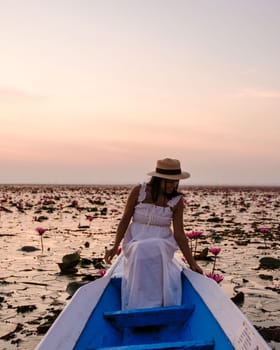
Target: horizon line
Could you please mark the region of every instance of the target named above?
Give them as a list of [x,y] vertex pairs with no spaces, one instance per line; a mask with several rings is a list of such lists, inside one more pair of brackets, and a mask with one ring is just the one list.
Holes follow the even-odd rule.
[[[30,182],[23,183],[17,182],[13,182],[15,183],[0,183],[0,186],[134,186],[139,183],[138,182],[132,183],[54,183],[56,182],[50,183],[40,182],[36,183]],[[179,187],[280,187],[280,184],[251,184],[242,183],[238,184],[180,184]]]

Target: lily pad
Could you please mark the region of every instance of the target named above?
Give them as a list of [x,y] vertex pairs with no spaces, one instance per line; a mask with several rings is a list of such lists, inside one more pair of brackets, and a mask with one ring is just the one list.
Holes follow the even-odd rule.
[[79,252],[75,252],[75,253],[64,255],[62,259],[62,262],[65,268],[72,268],[76,266],[80,261],[80,256]]
[[20,313],[24,313],[34,311],[32,310],[37,309],[36,305],[20,305],[22,306],[17,306],[17,312]]
[[198,260],[210,260],[211,262],[212,258],[211,256],[208,256],[208,252],[209,250],[207,247],[202,250],[202,251],[195,255],[195,259]]
[[264,302],[262,305],[262,310],[266,312],[275,312],[280,311],[280,305],[278,300],[274,300],[272,301]]
[[59,267],[62,274],[73,274],[77,272],[78,270],[78,269],[74,267],[70,267],[66,265],[66,266],[62,263],[57,263]]
[[88,283],[88,281],[78,281],[80,282],[75,281],[77,282],[70,282],[67,286],[66,290],[69,295],[72,296],[73,296],[76,291],[82,286]]
[[39,248],[32,246],[24,246],[21,248],[19,249],[25,252],[32,252],[40,250]]
[[95,269],[103,269],[104,267],[104,262],[103,258],[93,258],[92,260],[93,266],[94,264]]
[[260,259],[260,264],[259,268],[270,269],[276,269],[280,268],[280,259],[275,258],[271,257],[264,257]]
[[[17,333],[18,333],[23,329],[23,325],[19,323],[15,326],[13,325],[12,329],[10,330],[6,333],[2,335],[0,332],[0,339],[7,341],[11,340],[11,339],[15,338],[16,334]],[[2,329],[2,325],[1,324],[1,329]],[[6,330],[4,329],[3,329],[4,332]]]
[[280,328],[279,326],[275,326],[264,328],[266,327],[261,327],[255,326],[259,333],[263,336],[266,341],[273,341],[280,342]]
[[47,216],[42,215],[37,218],[36,219],[37,222],[42,222],[49,219]]
[[243,305],[245,298],[245,296],[243,292],[241,291],[239,292],[234,296],[231,299],[236,305],[241,306]]
[[273,276],[271,275],[260,274],[259,277],[264,280],[267,280],[272,281],[273,280]]

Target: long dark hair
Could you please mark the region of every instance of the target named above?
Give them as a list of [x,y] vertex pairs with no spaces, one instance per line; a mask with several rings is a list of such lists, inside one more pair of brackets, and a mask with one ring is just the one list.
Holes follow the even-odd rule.
[[[152,176],[148,184],[149,184],[151,188],[151,192],[152,200],[154,203],[157,202],[158,197],[160,192],[161,181],[164,180],[163,178]],[[169,200],[179,195],[183,195],[180,191],[179,193],[177,189],[178,188],[174,189],[172,193],[168,194],[165,194],[168,200]]]

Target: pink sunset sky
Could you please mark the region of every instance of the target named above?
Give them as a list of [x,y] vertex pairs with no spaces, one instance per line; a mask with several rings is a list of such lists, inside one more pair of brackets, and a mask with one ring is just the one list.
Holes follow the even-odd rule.
[[280,1],[276,0],[167,0],[79,0],[14,0],[0,1],[0,31],[1,45],[0,80],[0,183],[117,184],[133,184],[147,179],[146,173],[153,170],[157,159],[167,157],[179,158],[183,169],[193,174],[184,184],[205,185],[280,185],[280,24],[279,19]]

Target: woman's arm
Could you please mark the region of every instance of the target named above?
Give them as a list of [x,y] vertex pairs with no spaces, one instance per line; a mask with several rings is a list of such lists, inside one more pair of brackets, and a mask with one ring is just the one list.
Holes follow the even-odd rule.
[[175,206],[173,214],[173,221],[174,237],[178,245],[189,265],[192,270],[197,272],[203,274],[203,270],[200,267],[196,262],[189,247],[188,240],[184,232],[183,223],[183,211],[184,209],[183,198],[181,198],[178,204]]
[[116,254],[119,246],[125,234],[132,217],[134,212],[134,209],[137,203],[141,184],[133,188],[130,193],[128,197],[123,215],[118,225],[113,248],[106,251],[105,254],[105,259],[106,263],[111,263],[111,261]]

